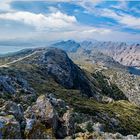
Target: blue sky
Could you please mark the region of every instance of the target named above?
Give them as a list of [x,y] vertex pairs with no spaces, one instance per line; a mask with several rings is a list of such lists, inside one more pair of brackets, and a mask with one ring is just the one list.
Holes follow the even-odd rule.
[[140,42],[140,1],[117,0],[115,1],[109,0],[52,0],[0,0],[0,29],[1,33],[0,38],[1,40],[6,39],[13,39],[17,38],[24,39],[29,39],[42,40],[44,39],[49,41],[60,40],[64,40],[71,39],[80,40],[93,39],[107,41],[119,41]]

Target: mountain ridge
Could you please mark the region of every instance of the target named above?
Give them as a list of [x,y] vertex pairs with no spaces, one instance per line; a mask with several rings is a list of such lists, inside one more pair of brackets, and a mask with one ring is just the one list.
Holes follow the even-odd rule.
[[[124,42],[115,42],[107,41],[109,42],[92,41],[87,41],[79,42],[79,47],[78,48],[71,44],[70,45],[69,41],[65,41],[64,45],[65,44],[70,47],[71,45],[73,48],[75,47],[76,51],[74,52],[71,51],[66,49],[67,48],[63,49],[68,52],[69,53],[75,53],[81,55],[81,58],[84,53],[89,51],[91,53],[87,54],[89,58],[91,54],[92,55],[94,56],[94,54],[101,53],[107,56],[112,58],[117,62],[127,67],[140,67],[140,44],[128,44]],[[63,44],[63,42],[60,42],[60,44]],[[63,48],[62,46],[62,48],[60,47],[62,50]],[[55,45],[56,44],[52,45],[55,46]],[[56,46],[57,48],[57,45]]]
[[[91,135],[98,134],[97,128],[102,134],[102,138],[109,137],[113,137],[117,138],[114,133],[118,133],[121,138],[127,137],[127,135],[132,134],[136,136],[139,132],[139,122],[140,118],[139,113],[140,109],[134,97],[130,101],[128,94],[117,84],[112,81],[109,76],[106,75],[102,68],[100,71],[96,65],[92,63],[92,70],[95,68],[97,70],[93,71],[85,70],[70,59],[66,52],[60,49],[50,47],[52,48],[41,48],[29,50],[25,50],[19,53],[13,54],[13,59],[11,62],[12,55],[0,58],[3,66],[4,62],[9,64],[8,67],[0,67],[0,96],[1,94],[0,103],[0,124],[2,124],[0,128],[0,138],[59,138],[74,137],[81,132],[85,134],[87,131]],[[110,71],[105,65],[105,70]],[[6,134],[9,129],[11,133]],[[133,117],[136,119],[128,119]],[[127,77],[124,78],[126,81]]]

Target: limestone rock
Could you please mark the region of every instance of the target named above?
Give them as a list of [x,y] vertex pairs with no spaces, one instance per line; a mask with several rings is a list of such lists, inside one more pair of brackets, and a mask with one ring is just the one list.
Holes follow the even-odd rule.
[[57,122],[58,118],[57,113],[54,109],[54,108],[47,97],[44,95],[41,96],[39,96],[35,104],[35,106],[34,104],[31,108],[30,106],[25,113],[25,118],[32,119],[36,119],[38,120],[46,126],[46,128],[53,128],[54,132],[57,127]]
[[24,136],[25,134],[25,138],[30,139],[39,139],[37,138],[42,139],[53,139],[54,137],[54,133],[52,129],[53,128],[46,128],[45,124],[43,124],[37,120],[32,119],[28,120],[30,119],[27,120],[27,124],[26,126]]
[[3,107],[2,108],[2,109],[6,114],[16,116],[14,117],[18,120],[16,121],[22,122],[20,121],[24,120],[24,112],[23,108],[20,104],[16,104],[16,103],[11,101],[7,101]]
[[5,116],[0,116],[0,139],[20,139],[21,137],[20,125],[18,121],[16,121],[15,117],[12,115],[9,115]]
[[74,116],[75,116],[73,112],[70,110],[69,110],[63,115],[64,125],[65,131],[67,136],[74,134],[75,130],[75,121]]

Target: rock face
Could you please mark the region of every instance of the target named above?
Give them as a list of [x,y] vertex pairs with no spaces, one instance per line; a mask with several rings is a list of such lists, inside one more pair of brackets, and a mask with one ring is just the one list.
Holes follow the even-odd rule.
[[39,119],[41,123],[42,122],[46,127],[47,128],[53,128],[54,130],[55,131],[57,127],[57,118],[58,120],[57,116],[58,117],[56,112],[53,107],[49,101],[45,96],[46,95],[43,95],[41,96],[37,99],[36,104],[31,107],[28,108],[25,114],[25,117],[29,119]]
[[[10,101],[5,102],[4,106],[0,108],[0,137],[1,139],[6,138],[6,139],[11,138],[15,139],[22,138],[36,139],[39,138],[46,139],[50,139],[54,138],[57,131],[59,119],[59,116],[55,108],[56,107],[60,108],[64,106],[66,108],[64,101],[62,101],[59,99],[53,98],[55,101],[56,99],[55,105],[52,105],[52,100],[51,96],[48,97],[44,95],[40,96],[39,96],[36,102],[33,106],[28,107],[26,111],[24,111],[21,105],[14,102]],[[63,102],[64,104],[61,103]]]
[[[124,42],[115,42],[107,41],[109,42],[91,41],[84,41],[80,43],[70,40],[66,41],[58,42],[58,43],[51,45],[57,48],[63,49],[64,50],[69,53],[69,52],[72,53],[78,52],[79,53],[82,55],[83,53],[84,55],[86,54],[79,51],[85,50],[83,51],[86,52],[88,51],[90,53],[87,55],[91,55],[95,56],[92,58],[99,61],[99,58],[104,57],[104,59],[106,59],[106,60],[104,60],[103,59],[100,61],[105,61],[106,62],[104,63],[110,64],[107,62],[106,61],[107,60],[113,63],[119,62],[121,64],[127,66],[131,66],[140,67],[140,44],[127,44]],[[103,53],[100,57],[100,54],[98,54],[98,58],[96,54],[100,52],[100,53]],[[117,62],[112,62],[113,60],[113,59]],[[90,52],[91,50],[92,52],[92,53]],[[113,58],[112,60],[110,59]],[[105,56],[106,54],[107,56]],[[106,57],[108,56],[108,58]],[[104,53],[104,56],[103,55]]]
[[63,118],[64,122],[64,127],[66,127],[66,134],[67,136],[71,135],[75,133],[75,121],[74,116],[75,116],[73,112],[69,110],[64,114]]
[[59,49],[53,48],[48,48],[50,49],[46,49],[42,55],[38,58],[37,57],[35,64],[36,62],[44,73],[44,76],[48,75],[52,77],[53,79],[66,88],[73,89],[79,89],[84,91],[88,96],[92,96],[94,95],[94,91],[91,90],[91,87],[89,83],[88,79],[82,70],[73,63],[71,59],[69,59],[69,58],[65,52]]
[[123,42],[122,43],[116,42],[102,42],[96,41],[94,42],[82,42],[81,44],[81,48],[83,48],[87,50],[93,50],[93,52],[102,52],[102,53],[107,55],[111,57],[116,61],[124,65],[129,66],[133,66],[140,67],[140,44],[127,44]]
[[39,139],[37,138],[44,139],[52,139],[54,138],[54,134],[51,128],[47,129],[46,130],[46,126],[39,121],[37,120],[29,119],[31,120],[26,120],[27,122],[26,129],[25,127],[25,132],[24,134],[26,138],[31,139]]

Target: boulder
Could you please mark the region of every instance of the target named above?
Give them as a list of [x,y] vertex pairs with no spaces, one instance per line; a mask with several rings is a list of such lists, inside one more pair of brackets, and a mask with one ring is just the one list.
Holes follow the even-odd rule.
[[5,116],[0,116],[0,139],[21,139],[21,136],[20,125],[18,121],[16,121],[15,117],[12,115],[9,115]]
[[24,111],[22,106],[20,105],[22,104],[16,104],[15,102],[11,101],[6,101],[3,107],[0,108],[0,113],[1,111],[0,115],[3,116],[13,115],[18,123],[19,123],[21,134],[22,138],[23,137],[24,131],[26,124],[26,122],[24,116]]
[[5,102],[5,104],[2,108],[2,112],[3,110],[7,115],[11,115],[15,116],[16,120],[20,122],[24,120],[24,112],[23,107],[19,104],[15,104],[17,103],[10,101]]
[[52,129],[53,128],[46,128],[45,124],[42,124],[40,121],[32,119],[28,119],[27,121],[26,119],[27,124],[26,126],[24,135],[26,139],[39,139],[37,138],[42,139],[53,139],[54,137],[54,133]]
[[34,106],[28,108],[25,113],[25,116],[26,120],[29,119],[33,119],[38,120],[46,126],[46,128],[52,128],[54,131],[54,133],[57,127],[58,116],[57,113],[47,97],[44,95],[40,96],[39,96],[35,104],[36,105],[32,105]]
[[75,117],[74,113],[70,110],[66,110],[68,111],[63,115],[64,125],[66,129],[66,133],[68,136],[74,134],[75,130],[75,118],[73,117]]
[[56,133],[56,138],[62,139],[66,137],[67,136],[73,135],[74,134],[76,130],[75,121],[75,115],[72,110],[67,110],[66,114],[65,112],[62,118],[58,121],[58,127]]

